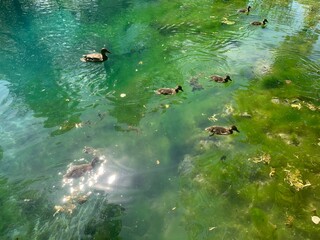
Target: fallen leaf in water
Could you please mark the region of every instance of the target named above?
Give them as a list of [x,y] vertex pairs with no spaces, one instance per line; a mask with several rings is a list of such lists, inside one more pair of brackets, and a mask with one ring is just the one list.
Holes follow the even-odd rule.
[[214,122],[218,120],[216,117],[216,114],[214,114],[207,119]]
[[274,176],[276,171],[275,172],[275,168],[271,167],[270,170],[269,177],[273,177]]
[[[287,169],[283,170],[286,172],[286,177],[284,180],[288,182],[290,186],[292,186],[298,191],[306,187],[311,186],[311,184],[307,179],[304,184],[302,178],[300,171],[291,167],[291,169]],[[290,167],[289,164],[288,167]]]
[[255,163],[259,163],[262,162],[268,164],[270,164],[271,160],[271,156],[269,154],[263,153],[263,154],[257,157],[247,159]]
[[292,109],[293,108],[297,108],[299,111],[302,107],[300,103],[293,103],[295,104],[291,104]]
[[236,23],[233,21],[228,20],[227,18],[223,18],[223,20],[221,21],[223,24],[232,25]]
[[311,219],[313,223],[318,224],[319,224],[320,220],[320,218],[317,216],[312,216]]
[[306,106],[312,111],[316,111],[317,109],[315,105],[314,107],[314,105],[310,103],[306,103]]
[[286,85],[287,84],[291,84],[293,82],[290,80],[285,80]]

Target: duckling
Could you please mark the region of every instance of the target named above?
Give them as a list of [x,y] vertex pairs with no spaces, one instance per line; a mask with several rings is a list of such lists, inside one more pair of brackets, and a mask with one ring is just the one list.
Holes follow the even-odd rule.
[[228,135],[233,134],[233,130],[234,131],[240,132],[239,131],[236,126],[234,126],[234,125],[229,128],[217,126],[211,126],[204,129],[212,134],[209,136],[213,136],[214,134],[221,135]]
[[91,161],[91,162],[87,164],[75,165],[71,166],[67,171],[67,172],[64,176],[64,178],[78,178],[82,176],[87,172],[92,170],[99,161],[99,159],[98,157],[94,157]]
[[179,91],[183,91],[182,87],[179,85],[175,88],[161,88],[155,91],[156,94],[169,95],[173,95],[179,92]]
[[251,22],[251,25],[256,25],[256,26],[260,25],[261,27],[261,25],[264,26],[265,26],[268,21],[267,19],[264,19],[262,22],[258,21]]
[[211,80],[216,82],[223,83],[227,83],[228,81],[232,81],[232,80],[228,74],[226,77],[222,77],[218,75],[213,75],[212,77],[211,75]]
[[82,56],[84,57],[79,59],[83,62],[103,62],[107,60],[108,59],[108,55],[107,57],[106,53],[111,53],[108,49],[104,48],[102,48],[101,51],[101,53],[93,53],[85,55]]
[[242,9],[240,9],[236,12],[241,13],[247,13],[248,14],[250,12],[251,6],[247,6],[249,7]]

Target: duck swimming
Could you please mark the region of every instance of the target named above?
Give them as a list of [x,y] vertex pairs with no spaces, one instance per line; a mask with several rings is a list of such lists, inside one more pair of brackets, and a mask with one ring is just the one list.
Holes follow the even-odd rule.
[[216,82],[223,83],[227,83],[228,81],[232,81],[229,75],[228,75],[224,77],[222,77],[218,75],[213,75],[212,77],[211,75],[211,80]]
[[221,135],[228,135],[233,134],[233,130],[234,131],[240,132],[239,131],[236,126],[234,126],[234,125],[229,128],[217,126],[211,126],[204,129],[212,134],[209,136],[213,136],[214,134]]
[[256,26],[260,25],[265,26],[268,21],[267,19],[264,19],[262,22],[258,21],[251,22],[251,25],[256,25]]
[[179,91],[183,91],[182,87],[179,85],[175,88],[161,88],[155,91],[155,93],[161,95],[159,94],[166,95],[173,95],[179,92]]
[[82,176],[87,172],[92,170],[99,161],[99,159],[98,157],[94,157],[91,161],[91,162],[87,164],[75,165],[71,166],[67,171],[67,172],[64,176],[64,178],[78,178]]
[[241,13],[247,13],[248,14],[250,12],[251,6],[247,6],[249,7],[242,9],[240,9],[236,12]]
[[111,53],[108,49],[104,48],[102,48],[101,51],[101,53],[93,53],[85,55],[84,54],[82,58],[79,59],[83,62],[103,62],[107,60],[108,60],[108,55],[107,57],[106,53]]

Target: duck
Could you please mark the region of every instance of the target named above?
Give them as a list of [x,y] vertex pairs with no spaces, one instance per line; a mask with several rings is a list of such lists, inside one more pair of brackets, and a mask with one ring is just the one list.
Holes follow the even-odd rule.
[[232,81],[232,80],[229,75],[227,75],[224,77],[222,77],[218,75],[213,75],[212,77],[211,75],[211,80],[216,82],[223,83],[227,83],[228,81]]
[[251,22],[251,25],[256,25],[256,26],[260,25],[265,26],[268,21],[267,19],[264,19],[262,22],[258,21]]
[[250,12],[251,6],[247,6],[249,7],[242,9],[240,9],[236,12],[241,13],[247,13],[248,14]]
[[179,92],[179,91],[183,91],[182,87],[179,85],[175,88],[161,88],[156,90],[155,93],[161,95],[159,94],[166,95],[173,95]]
[[90,163],[78,165],[74,165],[70,167],[67,171],[67,172],[64,176],[64,178],[69,178],[67,179],[74,178],[78,178],[82,177],[85,173],[92,170],[99,161],[99,159],[98,157],[94,157],[91,161]]
[[108,56],[105,54],[110,53],[111,53],[108,49],[104,48],[102,48],[101,51],[101,53],[93,53],[85,55],[84,54],[82,58],[79,59],[83,62],[103,62],[107,60],[108,60]]
[[240,132],[235,125],[232,125],[232,126],[228,128],[227,127],[215,126],[211,126],[204,129],[212,134],[209,136],[213,136],[214,134],[221,135],[228,135],[233,134],[233,131]]

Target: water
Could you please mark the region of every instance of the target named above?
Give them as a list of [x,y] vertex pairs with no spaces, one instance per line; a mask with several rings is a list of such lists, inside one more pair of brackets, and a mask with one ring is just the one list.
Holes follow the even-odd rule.
[[[319,120],[319,64],[319,4],[317,0],[300,1],[189,1],[45,1],[1,1],[0,19],[1,23],[0,34],[1,52],[0,67],[0,209],[0,239],[270,239],[316,239],[319,233],[318,226],[311,220],[311,216],[319,216]],[[87,163],[96,155],[102,160],[94,170],[78,180],[65,181],[63,177],[70,165]],[[82,63],[79,58],[84,54],[99,50],[105,46],[112,52],[106,62],[100,64]],[[240,132],[229,136],[209,136],[203,129],[211,125],[230,126],[236,124]],[[174,87],[181,84],[185,91],[174,96],[158,96],[152,91],[161,87]],[[213,74],[230,75],[233,81],[225,85],[208,81]],[[270,21],[266,28],[250,26],[250,22],[266,18]],[[237,14],[236,10],[250,4],[253,11],[248,15]],[[89,154],[82,151],[87,147],[94,151]],[[193,91],[195,82],[199,88]]]

